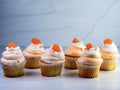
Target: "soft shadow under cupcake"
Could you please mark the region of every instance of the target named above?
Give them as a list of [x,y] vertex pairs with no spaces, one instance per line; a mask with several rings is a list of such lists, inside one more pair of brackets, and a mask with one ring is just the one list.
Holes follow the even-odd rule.
[[63,76],[68,77],[78,77],[77,70],[72,70],[63,68]]
[[36,76],[40,75],[40,70],[38,69],[25,69],[24,72],[24,76]]

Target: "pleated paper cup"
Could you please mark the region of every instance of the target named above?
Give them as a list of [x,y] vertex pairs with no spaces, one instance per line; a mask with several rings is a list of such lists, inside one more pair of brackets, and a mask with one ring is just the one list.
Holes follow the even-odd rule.
[[68,69],[77,69],[76,61],[78,60],[78,57],[75,57],[65,56],[65,63],[64,67]]
[[95,66],[91,66],[79,64],[80,63],[76,62],[78,67],[78,74],[80,77],[89,78],[95,78],[99,76],[100,66],[101,65]]
[[64,62],[53,64],[47,64],[43,62],[40,62],[41,69],[40,67],[41,71],[41,75],[45,76],[50,77],[60,76],[61,74],[63,63]]
[[106,71],[110,71],[115,70],[117,61],[116,59],[112,60],[106,60],[104,59],[102,64],[101,65],[100,70]]
[[2,63],[2,67],[4,75],[4,76],[9,77],[19,77],[24,75],[24,69],[25,63],[20,64],[22,65],[17,66],[13,66],[3,65]]
[[25,56],[26,64],[25,63],[25,68],[31,69],[35,69],[40,68],[40,62],[41,56],[31,57],[29,57]]

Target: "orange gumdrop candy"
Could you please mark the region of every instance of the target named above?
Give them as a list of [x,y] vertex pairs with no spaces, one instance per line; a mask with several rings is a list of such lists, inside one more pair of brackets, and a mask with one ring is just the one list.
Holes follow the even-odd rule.
[[31,40],[33,44],[40,44],[42,42],[37,38],[32,38],[32,40]]
[[87,45],[86,43],[86,49],[88,50],[93,47],[92,43],[88,43]]
[[74,38],[72,42],[73,43],[81,42],[76,38]]
[[16,46],[17,45],[13,42],[9,42],[8,44],[8,48],[15,48]]
[[55,51],[60,52],[61,50],[60,51],[60,46],[57,44],[53,44],[52,50],[53,49]]
[[113,41],[111,40],[113,39],[107,38],[104,40],[104,44],[112,44]]

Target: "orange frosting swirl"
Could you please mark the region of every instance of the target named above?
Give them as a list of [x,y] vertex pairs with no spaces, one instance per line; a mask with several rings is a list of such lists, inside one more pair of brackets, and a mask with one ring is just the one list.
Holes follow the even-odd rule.
[[85,48],[85,47],[82,41],[80,41],[76,38],[73,38],[72,43],[70,46],[69,45],[65,52],[65,56],[78,57],[80,57],[82,55]]
[[65,55],[68,56],[79,57],[83,54],[83,50],[81,48],[73,46],[74,45],[70,45],[65,52]]

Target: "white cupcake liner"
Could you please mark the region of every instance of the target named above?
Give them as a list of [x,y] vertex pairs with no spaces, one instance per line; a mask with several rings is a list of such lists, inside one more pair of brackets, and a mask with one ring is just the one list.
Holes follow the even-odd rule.
[[35,69],[40,68],[40,61],[41,57],[26,57],[25,55],[26,65],[25,63],[25,68],[31,69]]
[[2,63],[2,67],[4,75],[4,76],[11,77],[17,77],[25,75],[24,74],[24,70],[25,62],[23,63],[22,64],[18,66],[14,66],[4,65]]
[[78,67],[78,74],[80,77],[89,78],[95,78],[99,76],[100,66],[101,65],[96,66],[92,66],[80,64],[81,63],[76,62]]
[[101,65],[100,70],[107,71],[111,71],[116,69],[117,59],[111,60],[106,60],[104,59],[102,64]]
[[61,71],[62,69],[63,63],[49,64],[47,64],[42,62],[40,63],[41,69],[40,67],[41,71],[41,74],[44,76],[51,77],[60,76],[61,75]]
[[75,57],[71,57],[67,56],[65,58],[65,63],[64,67],[68,69],[77,69],[76,61],[79,59]]

